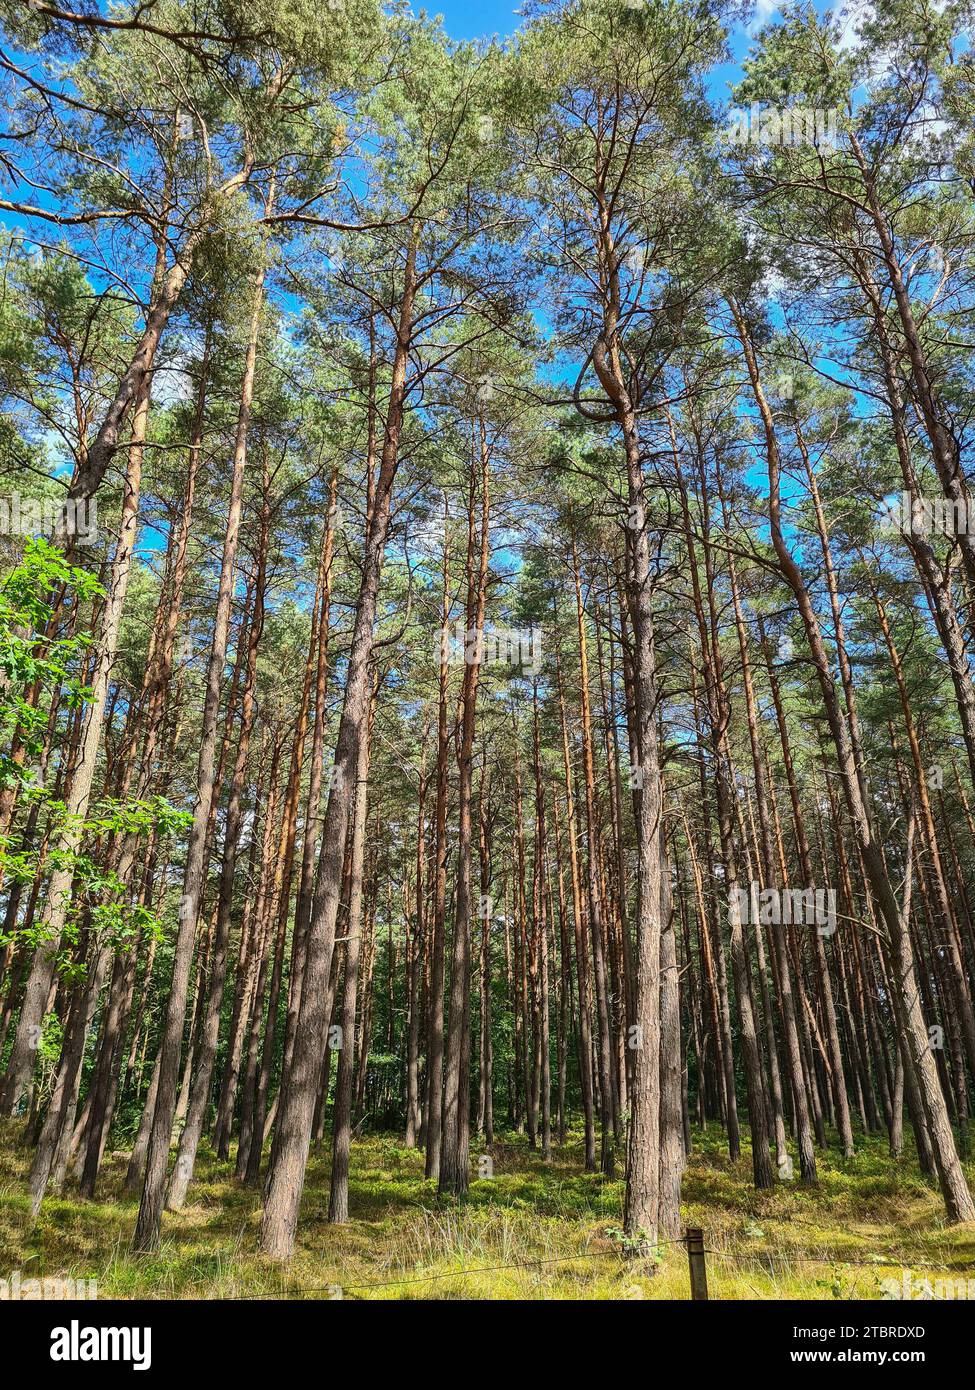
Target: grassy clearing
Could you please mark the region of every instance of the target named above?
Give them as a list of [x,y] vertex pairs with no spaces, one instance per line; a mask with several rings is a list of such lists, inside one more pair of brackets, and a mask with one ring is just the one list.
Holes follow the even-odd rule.
[[[156,1257],[136,1260],[127,1253],[138,1204],[120,1196],[126,1155],[109,1155],[94,1204],[67,1195],[46,1200],[36,1226],[29,1221],[26,1181],[30,1155],[16,1146],[17,1128],[0,1126],[0,1278],[18,1269],[23,1280],[61,1275],[96,1279],[101,1298],[484,1298],[605,1299],[690,1297],[685,1253],[680,1245],[661,1248],[656,1271],[629,1258],[618,1237],[623,1183],[583,1174],[579,1136],[545,1165],[520,1136],[502,1136],[492,1150],[494,1177],[476,1180],[463,1204],[440,1203],[423,1174],[422,1156],[389,1136],[367,1136],[353,1145],[349,1224],[328,1226],[328,1151],[312,1154],[295,1259],[285,1270],[255,1255],[260,1195],[235,1183],[232,1167],[202,1152],[186,1209],[165,1218],[163,1243]],[[912,1156],[893,1163],[882,1140],[864,1140],[856,1157],[846,1163],[835,1152],[819,1157],[820,1183],[814,1190],[786,1183],[765,1195],[750,1187],[750,1157],[730,1165],[721,1133],[698,1134],[684,1184],[683,1221],[705,1229],[711,1297],[724,1299],[879,1298],[882,1280],[909,1268],[921,1279],[975,1278],[975,1228],[945,1226],[939,1196],[921,1178]]]

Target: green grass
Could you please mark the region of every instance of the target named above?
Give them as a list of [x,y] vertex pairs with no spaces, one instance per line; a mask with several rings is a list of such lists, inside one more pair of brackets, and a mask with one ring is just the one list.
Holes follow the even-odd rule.
[[[312,1152],[294,1261],[282,1268],[256,1254],[260,1195],[236,1183],[231,1166],[202,1151],[185,1210],[165,1216],[161,1249],[152,1257],[135,1259],[128,1251],[138,1203],[120,1196],[126,1155],[109,1154],[99,1184],[99,1201],[85,1202],[72,1193],[46,1199],[37,1224],[30,1222],[26,1186],[30,1155],[16,1145],[18,1129],[0,1126],[0,1278],[19,1269],[22,1280],[59,1276],[96,1279],[100,1298],[594,1298],[689,1298],[686,1255],[680,1244],[660,1248],[657,1266],[629,1258],[618,1237],[623,1184],[583,1173],[579,1135],[546,1165],[521,1136],[504,1135],[493,1146],[494,1177],[475,1180],[463,1203],[438,1202],[434,1185],[424,1180],[422,1154],[405,1149],[394,1136],[367,1136],[353,1144],[349,1224],[328,1226],[328,1148]],[[947,1227],[938,1193],[921,1179],[913,1156],[891,1161],[881,1138],[862,1140],[857,1156],[845,1162],[835,1150],[819,1157],[820,1183],[813,1189],[790,1183],[763,1194],[751,1188],[749,1155],[730,1165],[721,1133],[698,1133],[683,1187],[682,1221],[705,1229],[710,1296],[723,1299],[879,1298],[882,1278],[900,1279],[904,1267],[929,1280],[975,1278],[975,1227]]]

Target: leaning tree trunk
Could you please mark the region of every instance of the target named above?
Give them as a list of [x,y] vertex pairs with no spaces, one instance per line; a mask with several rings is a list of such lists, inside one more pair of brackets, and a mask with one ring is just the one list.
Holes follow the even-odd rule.
[[258,343],[264,302],[264,267],[255,276],[248,342],[245,357],[216,608],[207,675],[197,769],[197,796],[188,846],[171,984],[159,1054],[159,1076],[147,1151],[144,1188],[133,1241],[134,1251],[147,1254],[158,1248],[180,1063],[181,1045],[197,923],[201,906],[207,835],[213,800],[217,725],[229,632],[235,571]]
[[445,494],[442,564],[443,587],[438,682],[438,705],[434,847],[435,863],[434,867],[433,912],[428,999],[425,1178],[439,1181],[442,1144],[444,1014],[444,969],[447,862],[448,851],[446,830],[448,793],[448,719],[447,708],[448,658],[447,635],[450,616],[448,510]]
[[217,916],[196,1068],[192,1079],[188,1110],[165,1202],[170,1210],[180,1210],[185,1201],[210,1100],[227,969],[233,895],[238,850],[243,818],[243,795],[251,737],[256,715],[255,685],[258,648],[263,630],[267,551],[270,527],[270,507],[265,489],[259,530],[257,570],[240,707],[240,733],[225,817],[224,848],[218,891]]
[[580,717],[582,733],[583,773],[586,813],[587,857],[587,883],[590,933],[593,956],[593,977],[597,1022],[597,1053],[599,1061],[601,1149],[601,1172],[611,1178],[614,1168],[613,1132],[616,1103],[611,1055],[610,1020],[604,954],[604,925],[598,874],[599,847],[595,803],[595,785],[588,670],[588,656],[580,572],[574,537],[571,552],[576,605],[576,620],[580,667]]
[[[660,849],[663,803],[656,720],[657,688],[652,601],[653,586],[647,509],[637,417],[625,385],[617,337],[618,271],[613,271],[604,313],[603,333],[594,347],[593,364],[603,388],[612,403],[624,440],[630,523],[627,528],[627,595],[633,634],[633,662],[640,769],[639,815],[637,820],[638,888],[635,965],[633,1099],[629,1136],[624,1222],[626,1233],[651,1244],[656,1242],[660,1212],[660,1068],[661,862]],[[611,248],[606,263],[616,265]]]
[[78,755],[65,798],[65,823],[56,848],[60,862],[47,886],[47,909],[39,933],[42,945],[37,949],[28,979],[7,1069],[2,1108],[9,1114],[16,1109],[33,1070],[36,1042],[54,977],[56,961],[70,904],[74,872],[73,861],[80,844],[83,823],[92,795],[110,676],[116,657],[137,529],[144,443],[149,413],[149,382],[146,377],[133,422],[124,489],[118,541],[110,575],[92,674],[89,678],[90,697],[84,709]]
[[459,776],[458,797],[458,839],[454,933],[445,1059],[443,1133],[439,1185],[440,1194],[464,1195],[469,1185],[470,1021],[473,821],[472,817],[474,729],[487,589],[490,505],[489,482],[489,456],[485,420],[479,414],[476,425],[480,462],[481,511],[479,564],[474,569],[475,519],[475,474],[472,468],[469,504],[467,575],[467,632],[476,634],[474,651],[465,648],[465,666],[460,701],[460,733],[457,750]]
[[412,329],[416,273],[416,237],[412,236],[408,254],[380,469],[367,528],[365,551],[349,656],[346,688],[335,753],[335,774],[327,803],[315,894],[308,930],[301,1006],[290,1075],[282,1079],[276,1122],[275,1148],[268,1174],[260,1240],[261,1251],[275,1258],[288,1259],[292,1253],[311,1138],[329,1020],[326,1005],[354,780],[360,745],[365,736],[370,698],[370,671],[381,568],[388,531],[404,406],[408,352]]
[[769,475],[769,499],[772,542],[784,577],[796,599],[819,684],[830,729],[836,749],[841,782],[860,855],[879,914],[891,955],[895,984],[894,1005],[916,1074],[920,1099],[949,1221],[975,1220],[975,1206],[956,1149],[944,1097],[923,1024],[909,933],[898,906],[867,806],[861,796],[862,768],[858,775],[847,724],[844,720],[818,621],[803,577],[783,535],[779,486],[780,457],[773,419],[762,386],[753,342],[741,308],[731,300],[732,313],[736,323],[754,395],[763,424]]
[[356,776],[356,791],[351,832],[351,856],[341,1033],[332,1124],[333,1146],[328,1223],[342,1223],[348,1220],[348,1193],[353,1087],[353,1070],[359,965],[363,918],[363,870],[365,851],[371,725],[375,712],[375,695],[368,730],[360,746]]

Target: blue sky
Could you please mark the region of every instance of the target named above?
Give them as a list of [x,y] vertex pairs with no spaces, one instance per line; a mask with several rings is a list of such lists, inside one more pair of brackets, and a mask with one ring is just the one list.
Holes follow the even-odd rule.
[[[516,31],[521,22],[517,0],[442,0],[424,4],[416,0],[412,7],[417,12],[422,8],[430,14],[441,14],[446,32],[456,39],[472,39],[491,36],[508,37]],[[749,34],[745,27],[739,25],[732,31],[730,43],[733,61],[714,72],[712,91],[718,101],[730,99],[729,85],[740,77],[740,62],[748,47]],[[748,27],[754,32],[775,17],[782,7],[779,0],[755,0],[753,17]],[[814,0],[817,11],[824,13],[835,6],[828,0]]]
[[[442,13],[447,31],[456,38],[467,39],[496,34],[504,36],[512,34],[521,22],[516,10],[518,6],[509,0],[442,0],[441,4],[430,4],[425,6],[429,13]],[[766,18],[773,14],[779,7],[775,0],[758,0],[757,13],[760,18]],[[817,5],[818,9],[826,8],[821,1]]]
[[[459,39],[470,39],[490,35],[509,36],[519,26],[520,18],[515,12],[517,6],[510,0],[445,0],[441,4],[432,3],[424,7],[431,13],[443,14],[445,28],[450,35]],[[420,5],[413,5],[414,10],[419,10]]]

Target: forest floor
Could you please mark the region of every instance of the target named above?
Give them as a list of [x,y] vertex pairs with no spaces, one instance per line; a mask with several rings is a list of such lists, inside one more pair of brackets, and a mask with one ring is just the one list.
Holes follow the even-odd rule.
[[[88,1203],[71,1194],[45,1200],[37,1225],[31,1225],[26,1193],[30,1154],[17,1146],[18,1125],[0,1125],[0,1279],[18,1270],[22,1281],[59,1275],[96,1280],[99,1298],[400,1298],[688,1299],[687,1254],[679,1243],[661,1247],[656,1268],[629,1258],[620,1230],[623,1183],[582,1173],[581,1136],[577,1135],[546,1164],[521,1135],[502,1135],[492,1148],[493,1177],[475,1181],[462,1204],[438,1202],[434,1185],[423,1179],[423,1156],[389,1135],[364,1136],[352,1145],[349,1224],[328,1226],[328,1146],[312,1153],[293,1263],[282,1269],[255,1254],[260,1211],[260,1194],[236,1184],[231,1166],[202,1151],[187,1205],[179,1215],[166,1214],[159,1254],[136,1259],[127,1252],[139,1203],[120,1197],[126,1155],[108,1155],[99,1184],[100,1200]],[[919,1175],[913,1152],[896,1162],[887,1155],[886,1138],[861,1139],[857,1155],[846,1162],[834,1151],[818,1155],[820,1181],[815,1189],[785,1182],[766,1194],[753,1190],[747,1148],[738,1164],[730,1164],[721,1132],[694,1133],[694,1150],[683,1183],[682,1220],[705,1231],[710,1296],[718,1299],[883,1298],[882,1280],[902,1280],[975,1279],[975,1226],[947,1227],[938,1195]]]

